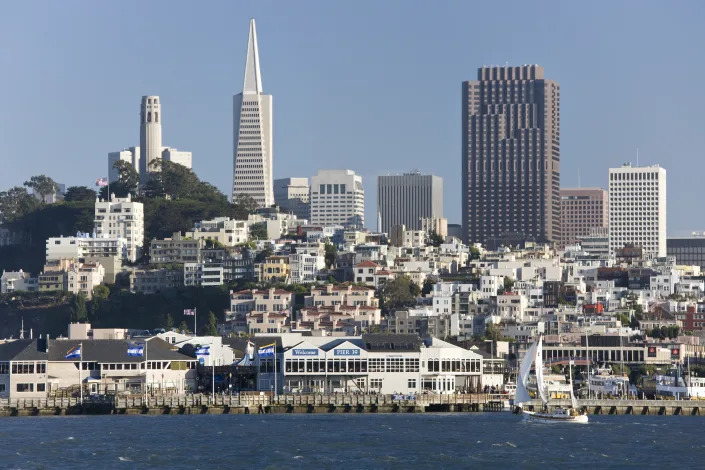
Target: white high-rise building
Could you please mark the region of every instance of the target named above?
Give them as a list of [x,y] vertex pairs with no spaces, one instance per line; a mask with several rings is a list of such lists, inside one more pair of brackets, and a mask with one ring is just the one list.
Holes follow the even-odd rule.
[[609,248],[610,256],[614,256],[616,251],[628,244],[633,244],[641,247],[645,257],[666,257],[666,170],[656,165],[645,167],[633,167],[629,164],[625,164],[621,168],[609,168]]
[[362,177],[357,175],[351,170],[319,170],[317,175],[311,177],[311,194],[310,198],[311,214],[311,224],[324,226],[341,225],[349,227],[364,227],[364,191],[362,183]]
[[274,204],[273,183],[272,96],[262,93],[255,21],[251,18],[244,81],[242,93],[235,95],[233,100],[234,120],[234,150],[233,201],[242,194],[252,197],[260,207],[268,207]]
[[111,201],[97,199],[95,206],[94,228],[96,237],[123,238],[127,240],[127,259],[134,262],[141,257],[144,240],[144,211],[142,203],[132,201],[130,194],[125,198],[118,198],[111,194]]
[[117,152],[110,152],[108,155],[108,168],[109,182],[112,183],[118,181],[119,177],[119,173],[114,167],[115,162],[121,160],[125,161],[131,164],[137,172],[139,172],[140,160],[140,147],[130,147]]
[[180,151],[174,148],[164,147],[162,153],[162,158],[164,161],[168,161],[179,164],[189,169],[192,169],[192,153],[187,151]]
[[143,96],[141,101],[140,124],[140,149],[141,155],[139,163],[139,172],[141,181],[146,182],[148,177],[148,173],[155,170],[153,162],[161,158],[163,148],[162,143],[161,112],[159,96]]
[[299,219],[309,220],[310,216],[310,203],[309,205],[310,190],[308,178],[283,178],[274,180],[274,196],[275,204],[280,207],[283,212],[292,213]]

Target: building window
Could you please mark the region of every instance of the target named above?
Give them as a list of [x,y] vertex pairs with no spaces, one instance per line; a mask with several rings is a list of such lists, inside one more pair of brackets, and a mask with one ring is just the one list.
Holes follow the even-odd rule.
[[408,389],[416,389],[417,381],[416,379],[408,379]]
[[45,392],[46,390],[45,386],[46,387],[45,383],[37,383],[37,387],[36,388],[37,392]]
[[377,390],[382,388],[382,385],[383,379],[370,379],[369,384],[370,382],[370,389],[377,389]]
[[16,391],[19,392],[33,392],[34,390],[34,384],[32,383],[18,383],[16,386]]

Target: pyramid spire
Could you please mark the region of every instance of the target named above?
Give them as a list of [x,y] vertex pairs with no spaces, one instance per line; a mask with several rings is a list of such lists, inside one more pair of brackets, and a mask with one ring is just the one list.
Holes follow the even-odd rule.
[[259,61],[256,30],[255,21],[253,17],[250,21],[248,44],[246,63],[243,90],[243,94],[258,94],[262,93],[262,88]]

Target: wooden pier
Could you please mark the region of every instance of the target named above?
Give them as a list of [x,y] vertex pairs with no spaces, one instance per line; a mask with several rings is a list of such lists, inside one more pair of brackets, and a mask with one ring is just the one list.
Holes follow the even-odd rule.
[[272,396],[268,394],[232,395],[217,395],[193,394],[192,395],[152,396],[87,397],[82,404],[78,398],[61,398],[0,400],[0,416],[39,416],[87,414],[231,414],[284,413],[408,413],[431,412],[490,412],[506,410],[506,396],[487,394],[411,395],[323,394],[301,394]]
[[[592,399],[588,400],[578,400],[578,406],[586,410],[588,414],[597,415],[654,415],[669,416],[673,415],[696,416],[705,415],[705,400],[650,400],[628,399]],[[549,409],[570,406],[570,400],[551,400],[548,405]],[[542,409],[542,403],[538,400],[533,400],[524,406],[530,411]]]

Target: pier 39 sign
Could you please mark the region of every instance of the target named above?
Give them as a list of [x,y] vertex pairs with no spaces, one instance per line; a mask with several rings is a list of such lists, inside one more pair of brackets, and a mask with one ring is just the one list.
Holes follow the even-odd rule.
[[335,350],[334,351],[334,356],[360,356],[360,349],[337,349]]

